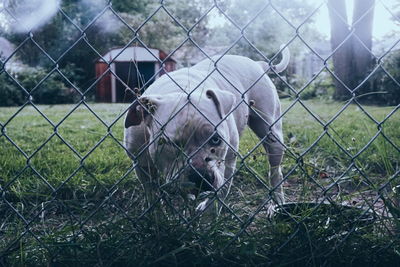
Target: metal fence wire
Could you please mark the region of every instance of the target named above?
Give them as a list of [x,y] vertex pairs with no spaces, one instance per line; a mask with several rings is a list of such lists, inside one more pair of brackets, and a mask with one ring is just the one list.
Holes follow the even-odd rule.
[[[400,39],[379,56],[370,51],[376,63],[364,80],[354,88],[346,87],[350,97],[346,101],[323,104],[323,109],[315,109],[316,101],[304,101],[303,95],[314,83],[330,78],[340,82],[330,62],[345,41],[326,56],[321,55],[302,37],[301,28],[327,3],[323,2],[299,24],[295,24],[271,1],[266,1],[260,12],[244,25],[240,25],[226,11],[218,1],[211,2],[204,14],[192,25],[183,24],[162,0],[150,15],[135,28],[123,19],[110,2],[84,27],[79,26],[61,6],[56,12],[80,32],[79,38],[57,57],[51,55],[36,41],[34,32],[29,32],[11,55],[1,61],[0,73],[23,92],[26,100],[19,108],[4,108],[0,116],[2,161],[0,180],[0,264],[4,266],[19,265],[49,265],[60,266],[83,265],[206,265],[231,264],[258,265],[281,264],[331,265],[351,259],[352,263],[372,262],[379,265],[399,260],[399,164],[400,144],[395,122],[399,107],[385,107],[385,114],[379,117],[374,113],[378,108],[363,104],[357,96],[357,90],[377,72],[383,72],[400,88],[400,84],[385,67],[384,62]],[[112,67],[116,58],[134,43],[152,53],[160,68],[152,78],[159,76],[168,60],[189,44],[208,60],[208,70],[195,78],[202,80],[184,84],[171,71],[156,79],[179,89],[180,100],[170,92],[131,89]],[[291,39],[269,57],[246,37],[246,31],[260,15],[274,11],[294,33]],[[81,43],[87,46],[107,65],[106,72],[84,88],[77,87],[59,66],[60,61]],[[210,55],[193,39],[192,32],[211,12],[217,12],[239,32],[236,41],[228,46],[217,56]],[[186,34],[185,39],[162,60],[141,39],[141,29],[162,11]],[[85,33],[107,12],[130,30],[132,38],[113,58],[104,58]],[[273,67],[280,59],[283,51],[297,41],[322,62],[320,69],[300,86],[293,84]],[[32,88],[25,88],[16,75],[6,68],[8,63],[28,42],[51,63],[51,70]],[[243,42],[266,63],[265,71],[245,82],[245,89],[226,70],[225,60],[238,42]],[[60,77],[80,96],[76,103],[63,106],[45,106],[36,104],[33,95],[53,74]],[[98,104],[86,99],[106,75],[111,75],[136,96],[131,104]],[[272,119],[260,109],[264,104],[248,97],[265,80],[267,75],[284,87],[289,97],[282,101],[282,111]],[[258,138],[249,130],[244,130],[239,146],[226,139],[227,125],[232,125],[233,116],[250,109],[254,129],[261,127],[267,129]],[[227,112],[223,110],[226,100],[218,101],[218,92],[207,91],[206,84],[217,77],[237,98]],[[136,129],[149,122],[149,136],[131,136],[123,142],[124,120],[129,115],[133,116],[128,126],[142,124],[124,130]],[[269,165],[267,157],[284,148],[282,167],[283,177],[271,184],[270,176],[279,176],[278,167]],[[196,97],[204,92],[222,113],[220,117],[210,117],[210,105],[205,109]],[[12,20],[20,20],[5,3],[0,11]],[[385,171],[371,171],[373,161],[387,162]],[[208,166],[208,161],[213,161],[217,170],[211,175],[198,166]],[[222,166],[228,168],[236,164],[235,168],[222,174],[222,184],[215,185]],[[177,106],[161,109],[158,105],[163,98]],[[230,157],[211,158],[219,153],[219,146],[225,148]],[[365,140],[359,145],[349,130],[353,130]],[[198,155],[207,151],[207,163],[198,163]],[[276,132],[283,120],[283,138]],[[193,125],[193,117],[205,125]],[[351,30],[348,39],[357,35]],[[150,98],[157,92],[160,99]],[[283,201],[280,193],[281,187],[285,196]],[[153,161],[146,161],[151,153]]]

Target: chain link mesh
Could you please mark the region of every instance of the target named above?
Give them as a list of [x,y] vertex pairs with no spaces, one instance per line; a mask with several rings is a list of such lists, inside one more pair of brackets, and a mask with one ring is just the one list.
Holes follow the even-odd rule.
[[[35,39],[35,34],[31,31],[8,57],[1,60],[0,74],[5,76],[24,93],[26,102],[18,108],[4,108],[0,117],[2,154],[6,150],[8,161],[1,166],[0,193],[0,265],[18,265],[106,265],[139,264],[188,265],[201,263],[216,264],[294,264],[327,265],[333,259],[351,251],[368,261],[379,259],[384,252],[391,256],[381,262],[392,262],[399,254],[399,137],[394,120],[398,119],[400,105],[386,109],[386,113],[378,118],[373,107],[364,105],[356,95],[357,90],[377,72],[382,70],[400,89],[400,85],[383,63],[400,39],[379,56],[369,50],[376,63],[373,69],[355,89],[346,87],[351,96],[347,101],[334,104],[326,114],[314,108],[313,103],[302,98],[304,92],[313,84],[329,75],[340,82],[331,65],[332,57],[346,41],[325,56],[320,55],[301,34],[301,29],[326,2],[322,2],[297,26],[271,1],[267,1],[257,14],[243,26],[239,25],[217,1],[213,1],[194,25],[183,25],[163,1],[135,28],[113,9],[111,0],[85,27],[79,26],[61,6],[57,12],[81,34],[60,56],[51,55]],[[159,76],[168,60],[176,55],[184,45],[190,44],[204,57],[210,59],[213,64],[202,82],[189,90],[181,87],[182,93],[187,94],[187,101],[168,119],[167,125],[186,107],[191,106],[216,128],[224,121],[216,125],[191,102],[191,97],[211,75],[220,75],[235,89],[235,81],[230,81],[218,67],[218,63],[240,42],[244,42],[271,66],[265,72],[287,88],[291,100],[283,100],[282,115],[268,127],[270,131],[261,141],[246,129],[239,151],[231,146],[229,140],[222,140],[234,153],[237,162],[235,173],[226,179],[225,186],[231,186],[229,195],[221,194],[222,189],[211,190],[207,196],[215,201],[206,202],[210,208],[203,212],[196,211],[196,206],[203,198],[193,200],[185,197],[181,177],[189,169],[202,176],[190,162],[194,155],[189,155],[163,131],[155,133],[180,151],[179,156],[188,164],[178,167],[174,176],[167,178],[153,175],[136,160],[145,156],[151,143],[146,144],[138,153],[131,154],[124,145],[122,139],[122,122],[131,105],[123,104],[100,105],[87,100],[103,77],[109,74],[135,94],[139,93],[128,85],[111,66],[122,52],[135,43],[153,53],[140,36],[140,30],[160,12],[164,12],[186,35],[185,39],[162,60],[156,55],[152,54],[161,67],[148,82]],[[291,45],[298,40],[322,63],[320,70],[301,86],[296,86],[275,71],[272,65],[284,48]],[[246,36],[245,31],[263,12],[275,12],[295,33],[286,44],[271,57],[266,56]],[[87,36],[87,30],[107,12],[111,12],[117,20],[130,30],[132,38],[113,59],[105,59]],[[217,12],[240,32],[236,40],[215,58],[197,43],[192,36],[193,30],[212,12]],[[85,88],[78,88],[59,66],[61,60],[81,44],[88,46],[99,59],[107,63],[107,70]],[[52,67],[32,89],[25,88],[14,74],[7,69],[7,64],[29,42]],[[265,177],[269,168],[262,144],[272,139],[279,140],[270,130],[281,118],[284,122],[285,148],[282,183],[272,187]],[[33,95],[53,74],[61,77],[80,97],[75,104],[61,106],[36,105]],[[375,150],[380,151],[387,168],[386,174],[370,173],[367,158]],[[341,123],[366,133],[361,145],[354,145],[358,141],[337,130]],[[256,112],[243,96],[265,75],[261,75],[244,93],[236,89],[243,97],[223,119],[244,105]],[[282,184],[289,204],[277,203],[273,194]],[[5,4],[0,11],[11,20],[19,20]],[[269,217],[268,210],[271,201],[278,205],[274,216]],[[149,178],[148,185],[138,179],[134,170]],[[364,122],[358,122],[353,113],[361,114]],[[211,135],[199,146],[198,151],[210,141]],[[294,123],[299,132],[295,134],[289,123]],[[313,132],[312,140],[304,141],[309,132]],[[179,86],[170,73],[164,75]],[[332,154],[332,158],[317,158],[327,154]],[[135,160],[132,166],[126,152]],[[364,250],[372,245],[376,245],[376,249]],[[379,2],[395,17],[383,2]],[[149,106],[139,103],[146,111]],[[347,38],[356,35],[352,31]]]

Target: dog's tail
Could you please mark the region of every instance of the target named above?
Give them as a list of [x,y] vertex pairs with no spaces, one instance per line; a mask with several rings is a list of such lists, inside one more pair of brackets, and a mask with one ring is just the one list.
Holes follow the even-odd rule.
[[258,61],[262,67],[264,71],[267,71],[271,69],[272,67],[275,71],[275,72],[279,73],[285,70],[287,67],[289,63],[290,59],[290,52],[288,47],[284,47],[286,46],[281,44],[280,49],[283,49],[282,54],[282,59],[279,63],[275,65],[271,65],[266,62],[262,61]]

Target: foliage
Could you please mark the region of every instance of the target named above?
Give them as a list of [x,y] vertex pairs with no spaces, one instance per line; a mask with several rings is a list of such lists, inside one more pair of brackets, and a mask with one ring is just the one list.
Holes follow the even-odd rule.
[[9,78],[4,75],[6,74],[2,74],[1,76],[0,74],[0,106],[11,106],[20,105],[26,102],[26,97],[23,91],[13,84],[12,80]]
[[[71,80],[75,79],[74,84],[84,92],[95,80],[94,61],[116,46],[135,45],[142,45],[135,37],[135,31],[145,19],[153,13],[159,3],[158,1],[138,1],[112,0],[111,10],[107,5],[108,1],[103,1],[86,0],[82,1],[68,0],[61,2],[61,8],[69,18],[59,12],[48,22],[44,26],[29,33],[24,33],[8,31],[6,37],[17,46],[27,39],[27,42],[17,51],[16,58],[33,67],[41,67],[49,70],[54,67],[54,63],[50,60],[49,56],[58,63],[61,71],[67,71],[66,75]],[[137,35],[144,44],[153,48],[158,48],[170,52],[180,44],[186,37],[186,33],[163,10],[159,10],[155,16],[147,22],[145,26],[140,29]],[[203,1],[189,1],[185,4],[169,1],[164,6],[187,28],[199,18],[204,10]],[[206,32],[206,18],[199,23],[193,34],[201,42]],[[121,16],[129,24],[129,28],[120,21],[117,15]],[[84,31],[84,34],[72,24],[69,19]],[[46,51],[47,55],[37,48],[36,44]],[[76,74],[80,76],[79,80],[75,78]],[[92,46],[97,52],[93,51]],[[117,12],[116,16],[113,11]]]
[[[149,47],[158,48],[168,53],[170,53],[180,46],[179,51],[179,55],[173,54],[173,57],[185,58],[186,56],[192,57],[198,50],[194,44],[202,46],[207,43],[210,30],[208,26],[208,17],[201,18],[206,12],[208,7],[213,3],[210,1],[187,1],[165,1],[164,4],[165,9],[158,10],[152,17],[152,13],[159,8],[159,2],[154,1],[149,3],[146,10],[140,14],[122,13],[121,17],[133,27],[136,29],[140,27],[138,33],[138,39]],[[132,36],[132,33],[127,29],[122,30],[124,36]],[[187,33],[191,28],[190,35],[191,41],[187,40],[188,35]],[[136,39],[133,43],[141,45]],[[140,28],[141,24],[146,20],[145,24]]]
[[[14,81],[3,73],[0,77],[1,84],[0,87],[0,106],[7,106],[22,105],[30,99],[36,104],[56,104],[71,103],[77,100],[78,94],[74,89],[68,86],[67,82],[63,80],[60,76],[54,73],[42,81],[42,80],[47,74],[45,70],[41,69],[28,69],[28,70],[14,74]],[[22,88],[26,90],[25,92]]]
[[[304,89],[301,93],[301,99],[307,100],[310,99],[315,98],[327,100],[331,99],[333,95],[334,90],[334,86],[333,81],[331,76],[324,72],[322,72],[317,77],[316,76],[314,81],[305,88]],[[304,86],[306,83],[301,84]],[[290,83],[293,84],[297,84],[295,83]]]
[[146,10],[148,4],[152,2],[153,1],[140,1],[122,0],[113,0],[112,2],[111,0],[112,6],[117,12],[119,12],[140,13]]
[[396,105],[400,104],[400,50],[396,50],[386,56],[383,62],[383,67],[386,72],[383,71],[383,69],[379,68],[373,77],[371,83],[372,93],[363,97],[365,101],[372,103],[386,105]]
[[[225,45],[227,48],[240,38],[240,41],[228,52],[231,53],[249,57],[256,60],[263,59],[254,48],[249,45],[248,41],[264,54],[269,57],[275,53],[279,48],[281,44],[286,44],[296,34],[296,30],[287,23],[280,15],[281,14],[296,27],[300,27],[298,32],[305,39],[317,40],[320,37],[309,26],[312,19],[311,17],[306,24],[299,26],[302,21],[311,13],[314,7],[303,1],[292,1],[288,2],[282,1],[275,1],[272,5],[265,1],[260,0],[254,1],[245,1],[231,0],[224,3],[224,11],[234,22],[236,26],[226,19],[223,25],[214,27],[212,33],[210,41],[212,45],[217,46]],[[290,45],[292,54],[296,54],[302,45],[295,42]],[[244,29],[243,34],[245,38],[241,37],[241,32],[237,27]],[[225,16],[219,15],[223,18]]]
[[21,85],[28,89],[31,94],[34,103],[41,104],[56,104],[71,103],[76,99],[77,92],[72,88],[67,87],[65,83],[59,75],[53,74],[49,75],[42,83],[42,80],[46,73],[44,70],[36,70],[31,72],[19,73],[18,75]]

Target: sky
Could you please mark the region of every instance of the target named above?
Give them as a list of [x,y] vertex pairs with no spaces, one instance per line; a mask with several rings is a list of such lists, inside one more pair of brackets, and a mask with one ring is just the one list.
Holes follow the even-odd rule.
[[[399,32],[400,28],[400,18],[398,18],[398,23],[397,25],[390,19],[394,17],[392,15],[385,7],[386,5],[389,9],[400,0],[376,0],[376,4],[374,12],[374,17],[373,34],[374,38],[378,39],[382,39],[388,34],[392,32],[397,29]],[[327,37],[331,36],[330,35],[330,28],[328,10],[325,4],[321,9],[316,15],[315,20],[315,28],[322,34]],[[348,16],[349,16],[348,20],[351,20],[351,18],[353,7],[353,0],[346,0],[347,10]],[[322,0],[307,0],[312,3],[313,3],[317,6]]]

